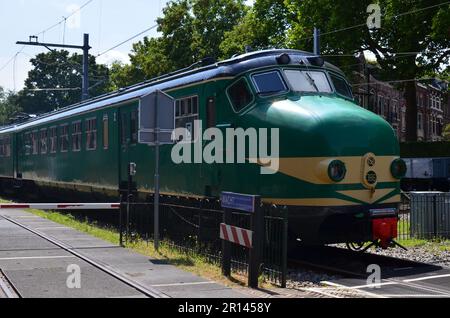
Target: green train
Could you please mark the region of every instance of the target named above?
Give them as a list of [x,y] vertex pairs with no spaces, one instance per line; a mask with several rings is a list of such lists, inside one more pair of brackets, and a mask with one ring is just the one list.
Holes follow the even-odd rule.
[[386,248],[397,234],[398,207],[400,200],[400,180],[406,172],[404,163],[399,157],[399,145],[394,131],[386,121],[356,104],[349,84],[340,70],[312,53],[294,50],[266,50],[242,55],[220,62],[188,69],[161,77],[56,111],[18,125],[0,129],[0,177],[3,191],[13,188],[25,189],[32,184],[47,191],[64,190],[96,196],[117,197],[127,180],[129,163],[136,163],[139,171],[135,178],[139,194],[145,197],[154,192],[154,148],[138,143],[139,101],[141,97],[157,90],[162,91],[176,100],[176,128],[197,129],[195,123],[201,121],[204,128],[216,128],[224,132],[231,128],[256,128],[279,129],[279,167],[274,173],[261,174],[261,161],[246,156],[246,162],[238,164],[216,163],[174,163],[172,156],[173,145],[161,146],[161,192],[163,196],[200,200],[220,197],[222,191],[261,195],[264,202],[288,207],[290,236],[305,243],[318,244],[379,241]]

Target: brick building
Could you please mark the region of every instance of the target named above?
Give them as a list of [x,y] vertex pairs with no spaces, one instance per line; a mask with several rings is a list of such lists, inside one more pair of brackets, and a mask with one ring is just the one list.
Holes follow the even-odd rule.
[[[370,69],[367,65],[363,65],[362,69],[357,71],[353,72],[354,92],[355,98],[359,105],[376,113],[389,122],[397,133],[397,135],[401,141],[405,141],[406,127],[406,102],[403,92],[399,90],[392,85],[378,80],[371,74]],[[450,123],[450,100],[448,97],[448,83],[437,80],[427,80],[426,82],[416,82],[417,100],[417,106],[418,112],[417,116],[418,136],[418,141],[438,141],[442,140],[442,132],[445,126]]]

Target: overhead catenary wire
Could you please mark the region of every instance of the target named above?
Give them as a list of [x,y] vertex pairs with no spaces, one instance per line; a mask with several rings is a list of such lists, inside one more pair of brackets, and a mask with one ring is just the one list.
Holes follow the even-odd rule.
[[23,47],[13,55],[0,69],[0,73],[2,71],[12,63],[10,62],[13,62],[17,55],[21,53],[25,48],[25,46],[21,46]]
[[25,88],[26,91],[36,92],[47,91],[72,91],[81,90],[81,88],[37,88],[33,89]]
[[131,37],[123,41],[107,50],[97,55],[96,57],[98,57],[102,56],[111,51],[121,46],[138,37],[158,27],[158,24],[156,24],[151,27],[146,29]]
[[[426,81],[430,80],[434,80],[436,78],[416,78],[412,79],[395,80],[389,81],[382,81],[381,84],[393,84],[398,83],[415,82]],[[367,86],[367,83],[359,83],[357,84],[353,84],[350,86],[354,87],[363,86]]]
[[59,26],[63,23],[65,23],[66,20],[72,17],[76,14],[78,13],[87,6],[95,0],[89,0],[81,6],[76,10],[74,10],[71,14],[66,17],[63,17],[63,19],[34,35],[36,36],[43,35],[49,31]]
[[[66,17],[63,17],[60,21],[35,34],[35,36],[41,35],[45,35],[45,33],[59,26],[63,23],[65,24],[69,18],[73,17],[74,15],[78,13],[95,0],[89,0],[86,2],[76,10],[74,10],[71,14]],[[22,52],[25,47],[24,45],[20,50],[13,55],[4,65],[0,67],[0,72],[7,68],[10,64],[14,62],[14,64],[16,59],[18,55],[18,54],[23,53]],[[13,76],[15,76],[15,65],[13,65]],[[64,35],[63,36],[65,41],[65,29],[64,31]],[[15,85],[15,80],[14,82],[14,87]],[[14,89],[15,91],[15,86]]]

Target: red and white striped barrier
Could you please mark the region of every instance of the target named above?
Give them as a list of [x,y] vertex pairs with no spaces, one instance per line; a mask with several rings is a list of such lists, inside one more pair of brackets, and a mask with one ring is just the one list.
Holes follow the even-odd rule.
[[50,210],[116,210],[120,209],[121,204],[115,203],[69,203],[63,204],[41,203],[24,204],[18,203],[20,204],[0,204],[0,210],[5,209],[27,209]]
[[253,246],[253,242],[252,240],[253,236],[253,232],[249,230],[244,229],[233,226],[227,225],[222,223],[220,226],[220,238],[223,240],[231,242],[248,248],[252,248]]

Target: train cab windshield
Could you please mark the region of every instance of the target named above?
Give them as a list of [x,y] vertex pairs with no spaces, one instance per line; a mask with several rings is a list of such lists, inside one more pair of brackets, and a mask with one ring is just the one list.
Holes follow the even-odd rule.
[[342,78],[333,74],[330,74],[330,77],[333,83],[337,93],[347,98],[352,99],[353,99],[352,89],[351,88],[346,81]]
[[287,91],[287,87],[284,82],[279,71],[271,71],[269,72],[261,73],[253,75],[252,78],[255,85],[257,91],[259,95],[281,93]]
[[285,74],[288,81],[293,91],[299,92],[316,93],[314,92],[323,93],[332,93],[333,91],[331,86],[325,73],[320,71],[313,71],[291,70],[284,70]]

